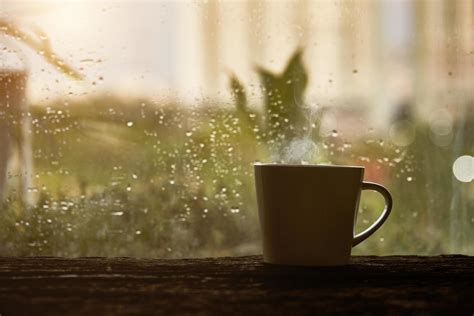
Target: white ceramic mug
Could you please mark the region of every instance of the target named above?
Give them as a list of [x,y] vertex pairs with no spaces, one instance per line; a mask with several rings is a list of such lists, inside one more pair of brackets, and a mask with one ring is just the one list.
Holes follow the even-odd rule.
[[[392,207],[392,199],[388,190],[379,184],[368,182],[363,182],[364,168],[348,166],[314,165],[260,164],[255,164],[254,168],[259,215],[262,233],[264,262],[290,265],[323,266],[341,265],[348,264],[350,259],[351,249],[374,233],[385,221],[389,215]],[[355,222],[357,213],[361,190],[374,190],[382,194],[385,200],[385,207],[381,215],[371,226],[361,233],[354,235]]]

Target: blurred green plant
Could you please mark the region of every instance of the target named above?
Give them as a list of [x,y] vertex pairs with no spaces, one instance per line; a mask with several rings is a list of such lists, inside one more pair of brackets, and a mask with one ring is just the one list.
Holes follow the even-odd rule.
[[264,68],[258,67],[258,73],[263,87],[266,130],[270,138],[275,137],[280,138],[282,142],[303,136],[303,127],[307,127],[304,99],[304,92],[306,88],[308,80],[307,73],[303,64],[302,57],[303,51],[299,48],[290,59],[284,70],[281,74],[274,74]]
[[[253,254],[260,252],[259,230],[255,199],[252,164],[256,160],[270,160],[271,139],[282,142],[307,131],[295,129],[287,131],[286,127],[306,118],[303,102],[290,103],[288,110],[274,104],[275,100],[302,100],[303,95],[290,84],[283,84],[302,66],[300,53],[296,53],[281,75],[266,73],[268,83],[264,90],[283,95],[275,99],[266,96],[261,111],[250,106],[244,86],[235,76],[231,76],[230,84],[234,97],[235,107],[227,107],[214,103],[193,104],[157,103],[147,99],[127,100],[107,95],[74,100],[58,100],[45,106],[31,106],[30,111],[34,138],[33,151],[36,167],[34,187],[30,188],[39,202],[26,213],[17,202],[19,192],[11,191],[0,212],[0,255],[122,256],[153,257],[192,257]],[[435,254],[456,251],[474,253],[472,243],[474,223],[472,184],[462,184],[453,179],[451,168],[454,158],[461,153],[472,151],[474,118],[468,115],[454,124],[453,129],[457,134],[452,143],[441,147],[432,143],[430,125],[414,116],[411,121],[416,137],[413,143],[399,147],[380,134],[362,135],[348,142],[340,136],[317,135],[318,146],[327,147],[327,161],[339,164],[365,165],[368,179],[382,182],[394,195],[394,209],[387,223],[369,239],[353,250],[355,254]],[[364,229],[377,217],[382,205],[379,196],[363,193],[357,221],[357,231]],[[303,84],[307,79],[300,71],[299,78]],[[272,119],[271,113],[288,119]],[[278,127],[272,126],[271,121],[279,122]]]
[[[309,110],[304,101],[304,95],[308,80],[308,76],[302,59],[303,53],[303,49],[297,49],[292,55],[281,73],[274,73],[262,67],[256,67],[262,87],[263,98],[264,100],[262,117],[257,120],[264,122],[264,138],[268,141],[275,143],[278,151],[281,151],[288,143],[297,138],[306,137],[308,133],[309,122],[308,118]],[[246,95],[244,86],[235,75],[230,75],[230,88],[233,93],[237,112],[244,122],[248,122],[249,113]],[[312,117],[313,120],[319,121],[318,117]]]

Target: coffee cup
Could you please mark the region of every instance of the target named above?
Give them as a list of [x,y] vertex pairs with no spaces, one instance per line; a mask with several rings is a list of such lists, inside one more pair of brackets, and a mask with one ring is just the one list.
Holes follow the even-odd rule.
[[[349,263],[352,248],[366,239],[382,226],[389,215],[392,207],[392,199],[388,190],[380,184],[363,181],[364,167],[352,166],[318,165],[264,164],[254,164],[255,179],[260,225],[262,234],[264,262],[275,264],[311,266],[325,266],[344,265]],[[354,234],[359,201],[362,190],[373,190],[378,192],[385,198],[385,206],[380,216],[370,227],[358,234]]]

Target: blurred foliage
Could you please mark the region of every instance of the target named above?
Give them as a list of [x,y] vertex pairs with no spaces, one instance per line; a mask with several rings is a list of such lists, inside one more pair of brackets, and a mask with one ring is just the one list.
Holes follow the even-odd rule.
[[[277,152],[283,151],[288,143],[297,138],[306,136],[308,128],[308,121],[307,117],[308,109],[304,102],[304,94],[308,80],[308,76],[302,60],[303,50],[298,49],[290,58],[282,73],[278,74],[273,73],[261,67],[256,68],[261,82],[264,101],[263,106],[262,118],[258,118],[264,125],[263,137],[271,144],[275,144]],[[249,113],[244,85],[233,75],[230,77],[230,87],[235,99],[236,109],[241,117],[247,117]]]
[[26,28],[19,25],[17,21],[13,21],[4,17],[0,17],[0,32],[19,42],[24,44],[37,53],[47,62],[53,66],[57,70],[71,78],[77,80],[83,79],[83,75],[76,70],[54,52],[48,37],[39,27],[32,27]]
[[[355,254],[433,254],[451,252],[474,253],[474,209],[473,183],[460,183],[452,177],[452,163],[460,154],[472,152],[474,120],[471,113],[455,121],[453,141],[445,146],[434,145],[429,124],[413,116],[409,118],[415,137],[413,142],[405,146],[396,146],[386,136],[373,132],[358,137],[333,134],[322,136],[318,126],[327,108],[309,119],[303,101],[307,78],[301,59],[301,51],[297,51],[280,75],[258,68],[265,94],[263,104],[249,104],[244,85],[234,75],[230,75],[230,85],[234,98],[233,106],[222,106],[210,99],[200,104],[155,103],[149,100],[127,100],[107,95],[83,99],[53,102],[47,106],[34,106],[30,108],[35,166],[34,185],[30,190],[38,199],[35,207],[24,209],[19,203],[18,193],[11,189],[0,213],[0,255],[15,255],[178,257],[238,255],[260,253],[259,230],[255,199],[252,164],[257,160],[268,161],[272,159],[272,147],[276,144],[281,151],[289,140],[304,134],[319,145],[328,163],[366,166],[366,179],[386,185],[394,196],[394,209],[386,224],[369,239],[353,250]],[[383,206],[381,197],[370,192],[363,192],[355,230],[361,231],[374,221]],[[8,182],[13,183],[19,178],[11,173]]]
[[285,140],[303,136],[302,128],[307,127],[306,110],[304,103],[304,92],[307,86],[308,76],[302,61],[303,50],[297,50],[290,59],[282,74],[273,74],[267,70],[262,68],[258,68],[258,72],[263,87],[264,101],[264,107],[266,118],[266,126],[269,139],[275,138]]

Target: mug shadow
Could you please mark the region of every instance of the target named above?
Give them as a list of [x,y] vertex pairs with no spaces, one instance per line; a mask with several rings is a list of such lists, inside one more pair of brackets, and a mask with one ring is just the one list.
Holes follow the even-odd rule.
[[369,265],[352,262],[344,265],[332,266],[302,266],[274,264],[262,262],[261,270],[263,278],[262,281],[265,286],[274,290],[281,289],[285,289],[324,288],[354,286],[359,286],[362,284],[368,284],[374,281],[378,282],[384,279],[384,270],[382,266],[374,265]]

